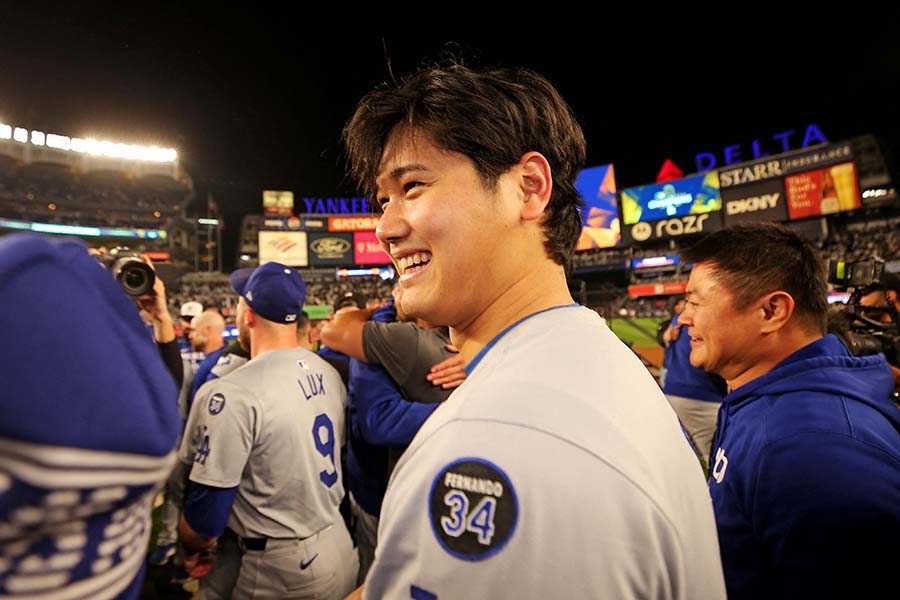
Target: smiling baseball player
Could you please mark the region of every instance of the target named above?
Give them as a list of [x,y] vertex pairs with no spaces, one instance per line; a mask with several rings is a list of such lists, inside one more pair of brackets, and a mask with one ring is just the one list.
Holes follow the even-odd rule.
[[[181,459],[193,460],[190,489],[182,520],[181,537],[189,550],[201,550],[221,536],[210,577],[201,579],[201,598],[342,598],[354,585],[359,563],[339,508],[344,492],[341,476],[341,448],[344,443],[346,391],[335,369],[311,352],[296,345],[296,322],[305,297],[305,284],[294,269],[277,263],[268,263],[255,269],[245,281],[238,272],[231,277],[234,289],[240,296],[237,320],[241,342],[251,347],[250,363],[200,388],[187,424],[191,439],[200,440],[195,450],[189,439],[181,445]],[[239,546],[243,556],[233,552]]]
[[459,64],[426,68],[396,85],[377,89],[363,98],[344,132],[354,172],[384,210],[375,233],[400,273],[403,309],[412,316],[451,326],[451,337],[466,361],[467,380],[426,420],[395,469],[382,506],[375,560],[365,582],[366,599],[525,598],[628,598],[715,599],[725,595],[711,504],[700,467],[660,389],[640,362],[592,310],[574,304],[565,279],[582,225],[574,182],[585,155],[584,137],[569,107],[547,80],[526,68],[473,71]]

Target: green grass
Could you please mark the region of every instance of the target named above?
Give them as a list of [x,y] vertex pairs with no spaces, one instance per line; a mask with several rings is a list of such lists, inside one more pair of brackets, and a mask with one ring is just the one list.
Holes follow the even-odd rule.
[[656,334],[657,324],[665,319],[653,318],[621,319],[616,318],[608,320],[611,329],[624,343],[637,347],[657,346]]

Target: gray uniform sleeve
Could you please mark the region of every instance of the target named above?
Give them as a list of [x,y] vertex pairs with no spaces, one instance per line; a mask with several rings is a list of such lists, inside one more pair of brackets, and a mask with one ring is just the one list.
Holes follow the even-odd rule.
[[179,458],[186,463],[192,462],[191,481],[217,487],[228,488],[237,486],[241,481],[243,472],[256,436],[260,413],[260,402],[250,391],[222,380],[213,380],[201,387],[193,404],[179,452]]
[[419,335],[417,326],[412,323],[385,323],[370,321],[365,324],[363,331],[363,348],[368,362],[384,367],[394,381],[402,387],[407,381],[415,362],[414,358],[417,350]]

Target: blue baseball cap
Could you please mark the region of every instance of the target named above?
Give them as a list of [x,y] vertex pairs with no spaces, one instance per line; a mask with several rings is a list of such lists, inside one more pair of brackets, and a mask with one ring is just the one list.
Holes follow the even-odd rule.
[[67,239],[51,239],[31,234],[11,234],[0,237],[0,330],[10,342],[0,349],[0,376],[5,390],[0,396],[0,439],[25,441],[50,446],[95,450],[164,457],[175,448],[182,425],[177,408],[178,387],[162,361],[158,350],[134,303],[107,269],[79,242]]
[[257,314],[270,321],[278,323],[295,323],[302,309],[306,295],[306,284],[294,268],[275,262],[269,262],[254,268],[245,268],[234,271],[229,278],[233,288]]

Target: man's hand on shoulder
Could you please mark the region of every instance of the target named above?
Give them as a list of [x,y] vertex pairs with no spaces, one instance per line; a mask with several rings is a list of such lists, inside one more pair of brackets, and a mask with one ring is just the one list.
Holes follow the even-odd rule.
[[[466,380],[465,365],[465,361],[458,353],[440,362],[431,367],[430,371],[426,378],[429,382],[436,386],[440,385],[443,389],[451,389],[459,386]],[[455,346],[448,344],[444,347],[451,352],[459,353],[459,350]]]

